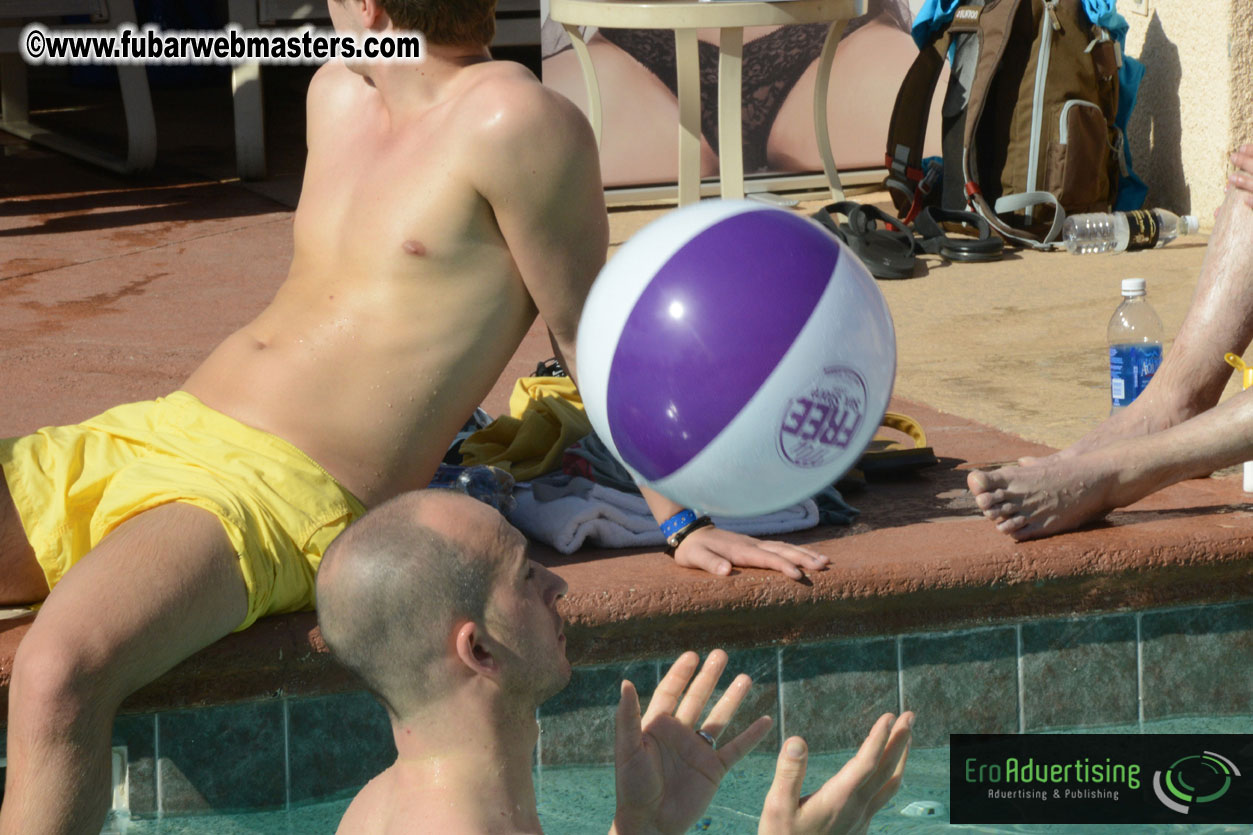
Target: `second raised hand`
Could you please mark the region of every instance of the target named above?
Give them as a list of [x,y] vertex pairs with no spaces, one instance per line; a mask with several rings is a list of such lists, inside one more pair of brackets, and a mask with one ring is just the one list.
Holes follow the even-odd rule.
[[697,654],[684,652],[660,681],[642,718],[634,685],[624,681],[617,715],[615,756],[618,799],[614,830],[621,835],[632,833],[686,833],[704,811],[728,770],[763,739],[773,722],[763,715],[725,745],[717,742],[752,686],[748,675],[737,676],[698,727],[698,722],[728,661],[725,651],[713,650],[701,668]]

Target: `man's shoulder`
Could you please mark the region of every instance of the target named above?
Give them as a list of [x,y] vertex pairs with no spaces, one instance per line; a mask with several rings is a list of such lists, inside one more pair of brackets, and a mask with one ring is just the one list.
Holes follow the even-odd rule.
[[341,820],[336,835],[367,835],[384,832],[388,818],[391,771],[390,767],[372,779],[353,799]]
[[543,135],[547,141],[560,142],[563,135],[590,133],[590,127],[581,111],[562,94],[544,85],[527,69],[511,62],[493,61],[476,66],[459,95],[459,109],[480,128],[477,132],[483,141],[512,145],[521,140],[534,141],[537,135]]
[[347,68],[341,61],[331,61],[322,65],[314,74],[310,82],[306,98],[306,105],[309,116],[316,118],[320,113],[332,112],[339,106],[343,105],[352,94],[354,81],[359,82],[361,77]]
[[327,92],[347,85],[348,81],[356,75],[342,61],[334,60],[322,64],[315,72],[310,82],[310,90],[316,90],[320,92]]

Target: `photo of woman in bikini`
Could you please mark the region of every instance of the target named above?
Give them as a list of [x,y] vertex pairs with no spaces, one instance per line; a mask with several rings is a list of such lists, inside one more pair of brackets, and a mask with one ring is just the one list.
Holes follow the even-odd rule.
[[[600,84],[603,112],[601,159],[604,185],[617,186],[672,182],[677,178],[677,105],[674,36],[670,30],[610,29],[583,30]],[[813,124],[813,98],[818,59],[828,27],[822,23],[745,29],[743,55],[743,154],[745,174],[821,171]],[[913,14],[907,0],[867,0],[866,13],[848,23],[836,51],[829,90],[828,122],[836,164],[842,170],[882,168],[888,123],[899,84],[918,51],[909,33]],[[717,92],[718,30],[698,31],[701,93],[701,175],[710,177],[718,172]],[[584,80],[566,31],[544,16],[542,80],[587,111]],[[938,111],[928,124],[939,125]]]

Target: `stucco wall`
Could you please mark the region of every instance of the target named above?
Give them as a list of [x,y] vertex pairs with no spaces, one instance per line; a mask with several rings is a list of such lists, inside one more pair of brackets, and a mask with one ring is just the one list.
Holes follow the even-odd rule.
[[[1120,10],[1130,23],[1126,52],[1143,60],[1147,69],[1128,130],[1135,169],[1150,187],[1146,205],[1198,215],[1203,225],[1211,224],[1213,211],[1221,202],[1228,165],[1227,156],[1238,134],[1251,136],[1248,48],[1237,49],[1232,36],[1235,31],[1246,44],[1253,32],[1248,0],[1148,0],[1149,15],[1136,14],[1128,2],[1120,3]],[[1239,52],[1239,63],[1232,58]]]
[[1253,4],[1245,0],[1232,0],[1230,35],[1231,69],[1231,124],[1233,143],[1253,142]]

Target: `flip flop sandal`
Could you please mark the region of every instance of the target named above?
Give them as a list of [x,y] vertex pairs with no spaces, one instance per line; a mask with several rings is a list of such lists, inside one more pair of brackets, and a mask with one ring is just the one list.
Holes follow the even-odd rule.
[[[874,277],[884,279],[901,279],[913,277],[915,265],[914,236],[904,227],[903,222],[872,205],[859,204],[851,200],[828,205],[814,214],[813,218],[842,240],[860,259]],[[833,215],[844,215],[848,222],[838,223]]]
[[[846,204],[831,204],[822,208],[810,216],[827,230],[837,237],[840,241],[846,244],[848,243],[847,237],[848,223],[840,224],[831,214],[838,206]],[[837,210],[835,213],[840,214]]]
[[[914,229],[920,237],[918,245],[923,252],[940,255],[949,260],[957,262],[987,262],[1000,260],[1003,256],[1004,242],[1000,237],[993,235],[987,220],[972,211],[942,209],[937,207],[926,207],[914,221]],[[946,233],[942,223],[957,224],[974,228],[977,237],[952,236]]]
[[897,440],[891,437],[876,435],[869,445],[856,466],[867,477],[894,476],[912,473],[919,469],[937,464],[938,460],[933,450],[927,443],[925,432],[917,421],[905,415],[887,412],[880,425],[904,434],[913,442]]

